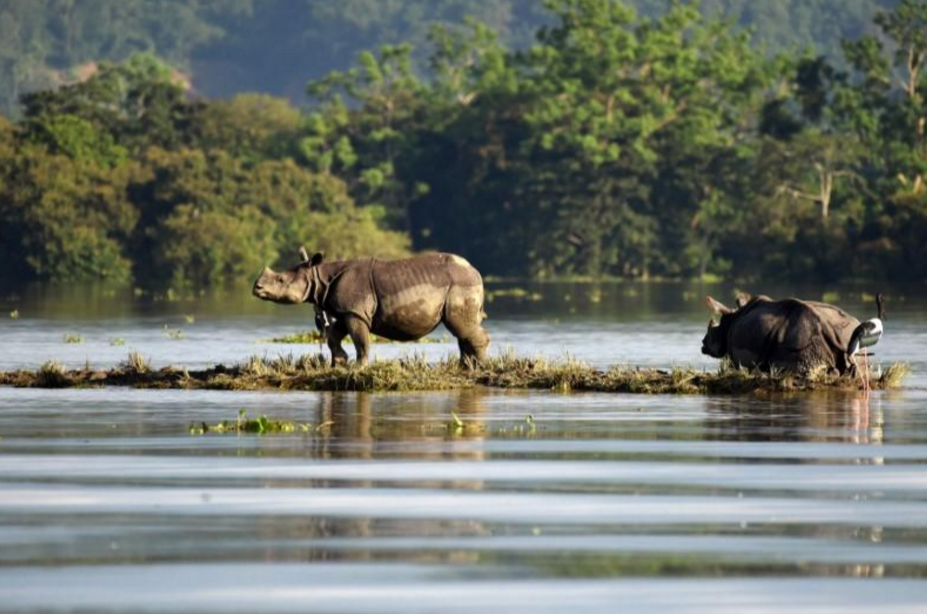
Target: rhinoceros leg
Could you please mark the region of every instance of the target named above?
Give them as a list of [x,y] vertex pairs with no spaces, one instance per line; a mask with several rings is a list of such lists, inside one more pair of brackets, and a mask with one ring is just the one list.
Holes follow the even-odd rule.
[[368,364],[368,359],[370,343],[370,331],[368,325],[359,318],[355,316],[347,316],[345,319],[345,325],[355,347],[356,353],[356,361],[359,366],[364,366]]
[[461,363],[466,366],[468,360],[475,360],[482,363],[487,357],[487,353],[490,342],[489,334],[484,329],[480,327],[471,332],[467,337],[458,337],[458,344],[461,356]]
[[482,302],[482,289],[471,288],[452,289],[449,293],[444,314],[443,322],[447,328],[458,340],[461,363],[466,364],[468,360],[483,361],[487,356],[487,351],[490,344],[490,337],[488,333],[481,325],[483,317]]
[[325,333],[326,341],[332,357],[331,362],[332,366],[345,365],[348,360],[348,355],[342,346],[342,342],[348,331],[340,319],[326,329]]

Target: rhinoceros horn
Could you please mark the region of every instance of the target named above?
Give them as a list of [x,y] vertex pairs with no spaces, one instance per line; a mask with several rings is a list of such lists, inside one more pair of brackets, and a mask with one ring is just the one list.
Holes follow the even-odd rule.
[[310,258],[309,259],[308,253],[305,247],[306,246],[300,246],[298,254],[299,252],[300,261],[303,263],[309,262]]

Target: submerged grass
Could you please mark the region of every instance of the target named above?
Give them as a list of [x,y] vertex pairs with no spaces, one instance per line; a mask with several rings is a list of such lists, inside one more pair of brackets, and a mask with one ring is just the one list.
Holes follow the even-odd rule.
[[[683,367],[667,370],[617,366],[601,370],[570,357],[557,361],[540,358],[527,358],[507,353],[478,364],[463,366],[454,358],[429,364],[422,356],[375,362],[365,367],[331,367],[321,354],[266,356],[252,356],[243,363],[229,367],[222,365],[199,371],[170,367],[154,370],[147,359],[133,351],[124,362],[110,371],[67,370],[58,362],[45,363],[39,370],[0,373],[0,385],[45,388],[80,387],[108,385],[157,388],[232,390],[282,389],[288,390],[400,392],[452,390],[478,386],[509,389],[538,389],[562,392],[603,392],[637,394],[739,394],[800,391],[823,389],[857,390],[862,387],[860,378],[832,375],[820,370],[806,374],[770,373],[735,368],[725,363],[716,372]],[[892,364],[869,382],[874,390],[899,387],[909,371],[907,364]]]

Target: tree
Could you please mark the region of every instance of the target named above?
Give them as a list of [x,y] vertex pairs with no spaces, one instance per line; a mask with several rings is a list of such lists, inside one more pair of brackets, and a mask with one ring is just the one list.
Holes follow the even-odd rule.
[[54,90],[44,90],[23,96],[26,129],[42,131],[41,125],[54,116],[69,115],[89,123],[101,134],[105,134],[132,153],[145,146],[178,147],[184,143],[190,106],[186,104],[182,86],[175,78],[170,68],[152,56],[136,55],[121,64],[101,64],[98,71],[86,80]]
[[786,196],[811,202],[819,206],[821,218],[825,220],[829,217],[837,183],[841,180],[858,182],[861,178],[854,169],[859,159],[859,153],[853,140],[838,136],[822,134],[815,130],[808,130],[792,138],[778,148],[775,154],[763,158],[763,163],[772,165],[779,170],[782,181],[775,191],[775,196]]
[[303,119],[302,114],[289,101],[263,94],[241,94],[228,101],[217,101],[207,104],[198,105],[189,123],[196,134],[195,141],[199,148],[221,150],[252,162],[292,155],[296,152],[296,141]]
[[128,154],[125,148],[116,144],[110,134],[100,132],[88,121],[74,115],[65,114],[43,115],[31,122],[25,135],[25,140],[44,145],[50,153],[64,155],[74,160],[94,162],[99,165],[112,167],[117,166],[127,161]]
[[[303,154],[308,161],[324,172],[330,171],[333,164],[340,162],[343,170],[352,170],[344,175],[355,199],[360,202],[381,207],[384,215],[390,223],[401,228],[407,228],[404,201],[409,197],[402,182],[398,180],[396,167],[401,152],[407,150],[406,143],[410,128],[421,103],[424,88],[412,70],[411,47],[407,45],[382,47],[378,54],[366,52],[359,55],[357,67],[345,72],[334,72],[308,86],[308,93],[323,104],[323,110],[314,116],[308,126],[308,133],[301,143]],[[357,105],[356,110],[348,111],[344,98]]]
[[[696,218],[699,203],[720,189],[705,175],[697,186],[664,165],[685,160],[686,169],[707,168],[718,152],[735,144],[769,77],[761,56],[750,50],[746,38],[732,33],[723,23],[704,22],[695,8],[677,3],[658,20],[639,20],[625,4],[604,0],[557,0],[546,4],[557,17],[557,24],[539,32],[539,46],[532,51],[537,102],[527,116],[532,128],[535,159],[551,167],[544,174],[549,180],[538,185],[538,199],[553,198],[557,217],[545,242],[557,246],[555,260],[544,265],[552,272],[634,275],[662,272],[679,273],[668,256],[678,252],[691,225],[677,226],[680,222]],[[663,185],[656,177],[675,179],[676,189]],[[677,245],[661,245],[660,235],[672,239]],[[665,201],[660,191],[674,195]]]
[[333,257],[353,257],[363,255],[397,256],[407,253],[407,241],[402,234],[382,230],[370,212],[358,212],[340,180],[311,173],[290,161],[267,161],[252,165],[220,151],[150,149],[142,163],[143,169],[128,188],[141,213],[141,222],[133,242],[136,279],[176,285],[206,286],[249,278],[266,264],[291,265],[289,256],[302,244],[325,250]]
[[50,154],[44,147],[28,145],[19,148],[18,154],[4,160],[0,189],[0,235],[3,239],[2,257],[6,265],[0,275],[13,279],[23,276],[54,281],[67,281],[105,279],[126,281],[130,274],[130,262],[123,248],[138,219],[137,212],[126,197],[125,186],[129,178],[129,170],[125,167],[114,169],[91,160],[74,160],[65,156]]

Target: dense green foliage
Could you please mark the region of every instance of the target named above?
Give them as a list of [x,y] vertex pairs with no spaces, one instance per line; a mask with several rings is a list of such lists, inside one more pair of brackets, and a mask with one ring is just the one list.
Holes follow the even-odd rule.
[[376,208],[356,208],[343,181],[330,175],[319,174],[277,155],[301,122],[301,114],[284,101],[251,95],[212,104],[189,103],[163,66],[148,56],[135,56],[123,65],[103,65],[101,71],[83,83],[29,95],[24,100],[25,118],[16,126],[0,124],[0,258],[5,264],[0,278],[65,280],[106,279],[198,285],[253,278],[265,263],[292,264],[298,246],[305,243],[339,258],[372,253],[390,257],[407,253],[408,240],[400,233],[382,230]]
[[382,203],[395,223],[405,223],[417,247],[460,251],[483,270],[498,274],[677,277],[706,274],[835,280],[855,276],[888,276],[901,280],[926,277],[925,239],[923,70],[925,2],[906,1],[875,19],[881,34],[844,42],[846,71],[812,54],[767,57],[735,29],[679,2],[655,19],[639,17],[623,3],[604,0],[554,0],[546,3],[553,17],[527,51],[511,52],[484,25],[432,31],[431,80],[421,81],[411,72],[409,47],[388,47],[378,54],[363,53],[355,70],[332,74],[309,87],[322,104],[302,145],[306,159],[345,178],[355,195]]
[[[460,252],[486,273],[546,277],[566,275],[652,277],[722,276],[829,280],[857,277],[927,280],[927,149],[924,64],[927,59],[927,1],[907,0],[877,14],[868,34],[844,40],[840,59],[795,50],[772,57],[735,26],[683,2],[648,4],[640,15],[620,0],[547,0],[532,42],[513,48],[504,39],[514,36],[501,17],[431,28],[426,46],[399,43],[359,54],[355,66],[311,81],[307,90],[315,105],[306,113],[269,95],[246,95],[211,103],[188,101],[169,70],[144,54],[101,70],[78,84],[27,95],[20,122],[0,125],[0,256],[7,265],[0,275],[21,278],[80,279],[102,277],[204,284],[248,276],[263,263],[283,259],[300,243],[338,255],[403,253],[407,246]],[[339,3],[371,18],[366,27],[381,27],[415,4],[358,2]],[[427,4],[444,17],[468,6],[463,0]],[[731,12],[736,3],[706,2]]]

